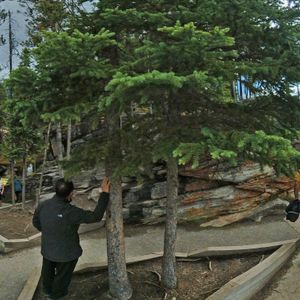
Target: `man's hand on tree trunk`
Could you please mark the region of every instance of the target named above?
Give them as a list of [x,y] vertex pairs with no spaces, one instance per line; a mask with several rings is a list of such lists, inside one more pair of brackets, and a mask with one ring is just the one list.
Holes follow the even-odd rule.
[[109,177],[104,177],[104,178],[101,184],[100,191],[101,193],[101,191],[104,192],[109,193],[110,189],[110,182],[108,178]]

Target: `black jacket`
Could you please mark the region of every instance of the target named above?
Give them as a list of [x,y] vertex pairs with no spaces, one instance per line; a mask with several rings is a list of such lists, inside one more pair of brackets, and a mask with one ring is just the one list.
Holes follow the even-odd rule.
[[82,250],[79,241],[78,229],[80,224],[85,223],[93,223],[98,222],[102,219],[108,203],[109,197],[109,193],[101,193],[98,203],[94,211],[83,210],[66,202],[64,198],[59,197],[55,195],[52,199],[47,200],[39,205],[35,211],[33,218],[33,225],[42,233],[41,254],[48,260],[56,262],[66,262],[74,260],[81,256]]

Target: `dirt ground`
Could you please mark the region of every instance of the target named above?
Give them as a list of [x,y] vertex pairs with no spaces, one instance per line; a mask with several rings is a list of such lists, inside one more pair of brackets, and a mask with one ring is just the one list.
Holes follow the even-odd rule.
[[[134,292],[132,300],[160,300],[158,299],[171,300],[174,296],[178,300],[203,300],[213,293],[230,280],[248,270],[257,264],[263,259],[267,257],[269,253],[263,254],[255,254],[236,257],[218,258],[207,258],[191,261],[183,261],[178,258],[177,263],[178,288],[175,293],[171,293],[162,289],[160,284],[161,264],[160,259],[135,264],[128,267],[129,278],[133,288]],[[74,275],[69,290],[69,294],[66,299],[75,300],[101,300],[112,299],[107,296],[109,287],[107,271],[101,271]],[[46,299],[42,294],[40,285],[33,300],[44,300]]]
[[26,204],[24,212],[21,207],[22,206],[11,207],[0,210],[0,235],[1,235],[8,239],[15,239],[26,238],[39,232],[33,227],[32,222],[32,218],[33,202]]
[[[1,235],[8,239],[17,239],[26,238],[35,234],[39,232],[32,226],[32,219],[34,208],[35,203],[33,201],[26,204],[24,212],[20,205],[13,207],[6,208],[0,209],[0,235]],[[84,209],[93,210],[96,206],[95,202],[87,200],[86,196],[77,195],[72,203],[73,204]]]

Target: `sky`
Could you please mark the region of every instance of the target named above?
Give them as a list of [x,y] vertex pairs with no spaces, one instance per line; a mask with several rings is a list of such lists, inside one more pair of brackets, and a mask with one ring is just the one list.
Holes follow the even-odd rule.
[[[21,54],[22,48],[22,43],[26,40],[27,36],[26,19],[25,13],[25,9],[19,4],[18,0],[0,0],[0,9],[4,9],[6,11],[10,10],[12,15],[12,30],[14,35],[17,42],[17,46],[13,58],[13,67],[17,66],[19,62],[18,54]],[[9,72],[9,53],[8,42],[4,45],[0,45],[0,80],[8,76]],[[0,36],[3,35],[8,39],[8,19],[4,24],[0,25]],[[92,9],[92,3],[86,3],[82,6],[88,11]]]
[[[17,54],[17,52],[21,52],[21,45],[20,45],[22,41],[26,40],[26,31],[27,33],[26,24],[24,13],[24,9],[19,4],[17,0],[5,0],[0,2],[0,9],[10,10],[12,15],[12,30],[16,40],[18,44],[16,49],[15,54]],[[9,69],[8,71],[9,61],[9,50],[7,42],[5,45],[0,45],[0,69],[4,69],[0,73],[0,80],[8,75]],[[6,39],[8,35],[8,19],[6,22],[0,26],[0,35],[4,35]],[[17,55],[13,55],[13,65],[16,67],[19,61]]]

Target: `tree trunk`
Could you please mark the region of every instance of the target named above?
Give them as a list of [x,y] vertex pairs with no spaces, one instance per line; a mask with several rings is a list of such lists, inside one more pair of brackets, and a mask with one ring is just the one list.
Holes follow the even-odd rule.
[[58,148],[58,159],[59,173],[62,178],[64,175],[64,173],[61,164],[60,164],[63,159],[63,149],[62,138],[61,123],[59,122],[57,123],[56,136],[56,140]]
[[126,270],[125,247],[122,202],[122,188],[120,176],[113,173],[121,158],[120,142],[118,132],[120,124],[118,118],[108,117],[108,128],[110,140],[111,140],[110,155],[106,160],[106,172],[111,182],[110,191],[110,199],[106,216],[107,247],[109,282],[109,289],[112,296],[119,300],[126,300],[131,298],[132,294],[132,289],[128,279],[127,268]]
[[175,248],[176,239],[177,223],[177,208],[178,186],[178,167],[176,159],[172,157],[170,157],[167,163],[167,196],[166,219],[165,229],[164,246],[164,252],[162,264],[162,284],[165,288],[172,289],[177,287],[176,265]]
[[11,191],[12,205],[15,206],[15,195],[14,180],[15,175],[14,174],[14,161],[12,160],[10,165],[11,181]]
[[51,128],[51,121],[48,125],[47,134],[45,140],[45,144],[43,160],[42,166],[41,173],[39,180],[39,185],[37,190],[36,201],[36,207],[38,206],[41,192],[43,179],[44,171],[47,158],[47,153],[49,145],[50,134]]
[[239,76],[239,82],[240,92],[239,90],[240,94],[240,101],[243,101],[244,100],[243,95],[243,91],[242,78],[243,77]]
[[132,294],[132,289],[129,282],[126,267],[124,234],[122,208],[122,194],[121,181],[119,177],[110,177],[111,182],[110,193],[110,201],[107,212],[106,217],[107,243],[108,268],[109,274],[109,287],[111,295],[119,300],[126,300],[131,298]]
[[230,86],[231,96],[233,100],[234,98],[235,102],[237,100],[236,93],[235,84],[237,83],[233,82],[230,84]]
[[26,167],[27,163],[26,160],[26,156],[23,157],[23,161],[22,178],[22,207],[23,211],[25,209],[26,193]]
[[68,124],[67,139],[67,149],[66,156],[67,160],[70,160],[71,147],[71,143],[72,129],[72,123],[71,120]]

